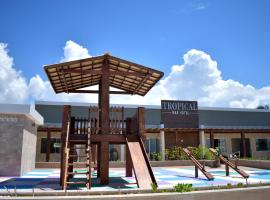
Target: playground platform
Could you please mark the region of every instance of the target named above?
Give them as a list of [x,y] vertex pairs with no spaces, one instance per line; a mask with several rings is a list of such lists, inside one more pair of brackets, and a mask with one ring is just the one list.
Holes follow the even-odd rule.
[[[164,167],[153,167],[153,171],[158,185],[160,189],[171,189],[175,185],[179,183],[191,183],[195,188],[202,187],[206,187],[223,186],[228,184],[235,185],[239,183],[248,184],[270,184],[270,170],[261,169],[245,167],[239,167],[246,171],[250,176],[250,178],[246,179],[242,177],[237,173],[233,171],[230,171],[230,176],[226,176],[223,164],[220,168],[206,168],[214,176],[214,180],[208,180],[200,171],[198,179],[194,177],[194,166]],[[12,191],[15,187],[17,191],[33,192],[33,188],[35,192],[42,191],[51,191],[62,190],[59,184],[60,170],[58,169],[36,169],[20,177],[0,177],[0,192],[9,190]],[[138,189],[135,177],[125,177],[125,168],[110,168],[109,177],[110,182],[109,185],[100,185],[100,181],[96,176],[96,172],[92,172],[92,186],[91,191],[110,191],[134,189]],[[85,185],[74,185],[69,189],[82,190],[86,190]],[[84,179],[85,175],[76,175],[74,179]],[[80,168],[75,170],[80,171]]]

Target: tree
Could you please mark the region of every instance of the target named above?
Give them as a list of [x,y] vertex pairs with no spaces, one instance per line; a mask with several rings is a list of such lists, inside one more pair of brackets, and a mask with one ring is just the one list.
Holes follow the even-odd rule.
[[256,110],[257,109],[269,109],[269,105],[265,104],[267,105],[262,106],[264,105],[261,105],[257,106]]

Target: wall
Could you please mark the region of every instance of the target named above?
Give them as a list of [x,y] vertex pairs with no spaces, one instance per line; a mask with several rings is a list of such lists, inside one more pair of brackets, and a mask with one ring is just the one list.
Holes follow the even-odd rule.
[[33,121],[25,115],[21,114],[0,114],[0,172],[0,176],[19,176],[34,169],[35,164],[36,142],[37,141],[36,136],[37,128]]
[[[270,138],[270,133],[246,133],[244,138],[248,138],[250,140],[250,144],[251,152],[252,157],[257,158],[270,158],[270,151],[256,151],[256,139],[265,139]],[[225,139],[226,145],[226,152],[229,154],[234,153],[232,150],[232,139],[237,138],[241,139],[240,133],[215,133],[214,135],[214,139]],[[205,137],[206,140],[210,138],[209,133],[207,133],[206,132]]]
[[245,135],[246,138],[250,138],[250,143],[252,151],[252,157],[259,158],[268,158],[269,160],[270,156],[270,152],[269,150],[267,151],[256,151],[256,139],[270,139],[270,133],[259,133],[253,134],[255,133],[250,133]]
[[21,154],[22,146],[23,130],[24,120],[23,116],[19,115],[1,114],[0,115],[0,164],[0,176],[19,176],[21,171]]
[[193,146],[197,147],[199,144],[199,133],[194,132],[180,133],[165,132],[165,146],[166,148],[170,148],[173,146],[179,146],[184,147]]
[[235,111],[230,111],[229,109],[225,110],[211,110],[211,108],[209,108],[202,110],[199,107],[199,124],[207,126],[214,126],[218,127],[219,126],[223,127],[226,126],[244,126],[248,127],[255,126],[261,126],[259,127],[266,126],[270,127],[270,123],[269,119],[270,117],[270,113],[268,110],[248,109],[235,109]]

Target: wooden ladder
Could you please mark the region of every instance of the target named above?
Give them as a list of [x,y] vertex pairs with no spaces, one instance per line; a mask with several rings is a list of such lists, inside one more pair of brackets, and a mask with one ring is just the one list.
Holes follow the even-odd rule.
[[[64,152],[64,168],[65,166],[64,175],[64,181],[63,190],[67,190],[68,186],[71,185],[78,185],[85,184],[88,191],[91,187],[91,159],[92,161],[91,152],[91,135],[90,122],[88,122],[87,133],[87,140],[83,141],[81,140],[71,140],[70,137],[69,133],[71,132],[70,128],[68,128],[68,133],[66,138],[66,142]],[[86,175],[86,180],[84,181],[81,180],[79,181],[74,180],[76,175]],[[78,155],[75,151],[79,149],[85,150],[85,155]],[[85,170],[85,172],[79,172],[73,169],[77,167],[81,169],[81,170]],[[77,158],[85,158],[86,161],[80,162],[75,162],[79,159]],[[76,144],[80,144],[80,147],[76,146]]]

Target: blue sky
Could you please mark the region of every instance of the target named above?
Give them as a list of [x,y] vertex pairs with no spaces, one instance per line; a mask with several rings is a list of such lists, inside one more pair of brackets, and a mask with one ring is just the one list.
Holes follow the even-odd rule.
[[148,66],[164,71],[167,76],[170,72],[173,64],[183,65],[183,55],[191,49],[198,49],[210,55],[218,64],[218,68],[221,72],[223,80],[232,79],[238,81],[245,85],[250,84],[256,88],[259,88],[270,85],[269,75],[270,71],[269,59],[270,55],[270,11],[270,1],[264,0],[253,1],[249,0],[226,0],[222,1],[206,0],[170,0],[166,1],[150,0],[82,1],[70,1],[56,0],[38,1],[0,0],[0,42],[8,44],[8,55],[14,58],[14,69],[22,71],[24,78],[29,79],[37,74],[46,81],[46,77],[42,65],[56,63],[63,57],[63,49],[67,41],[71,40],[88,49],[90,55],[100,55],[107,51],[114,55]]

